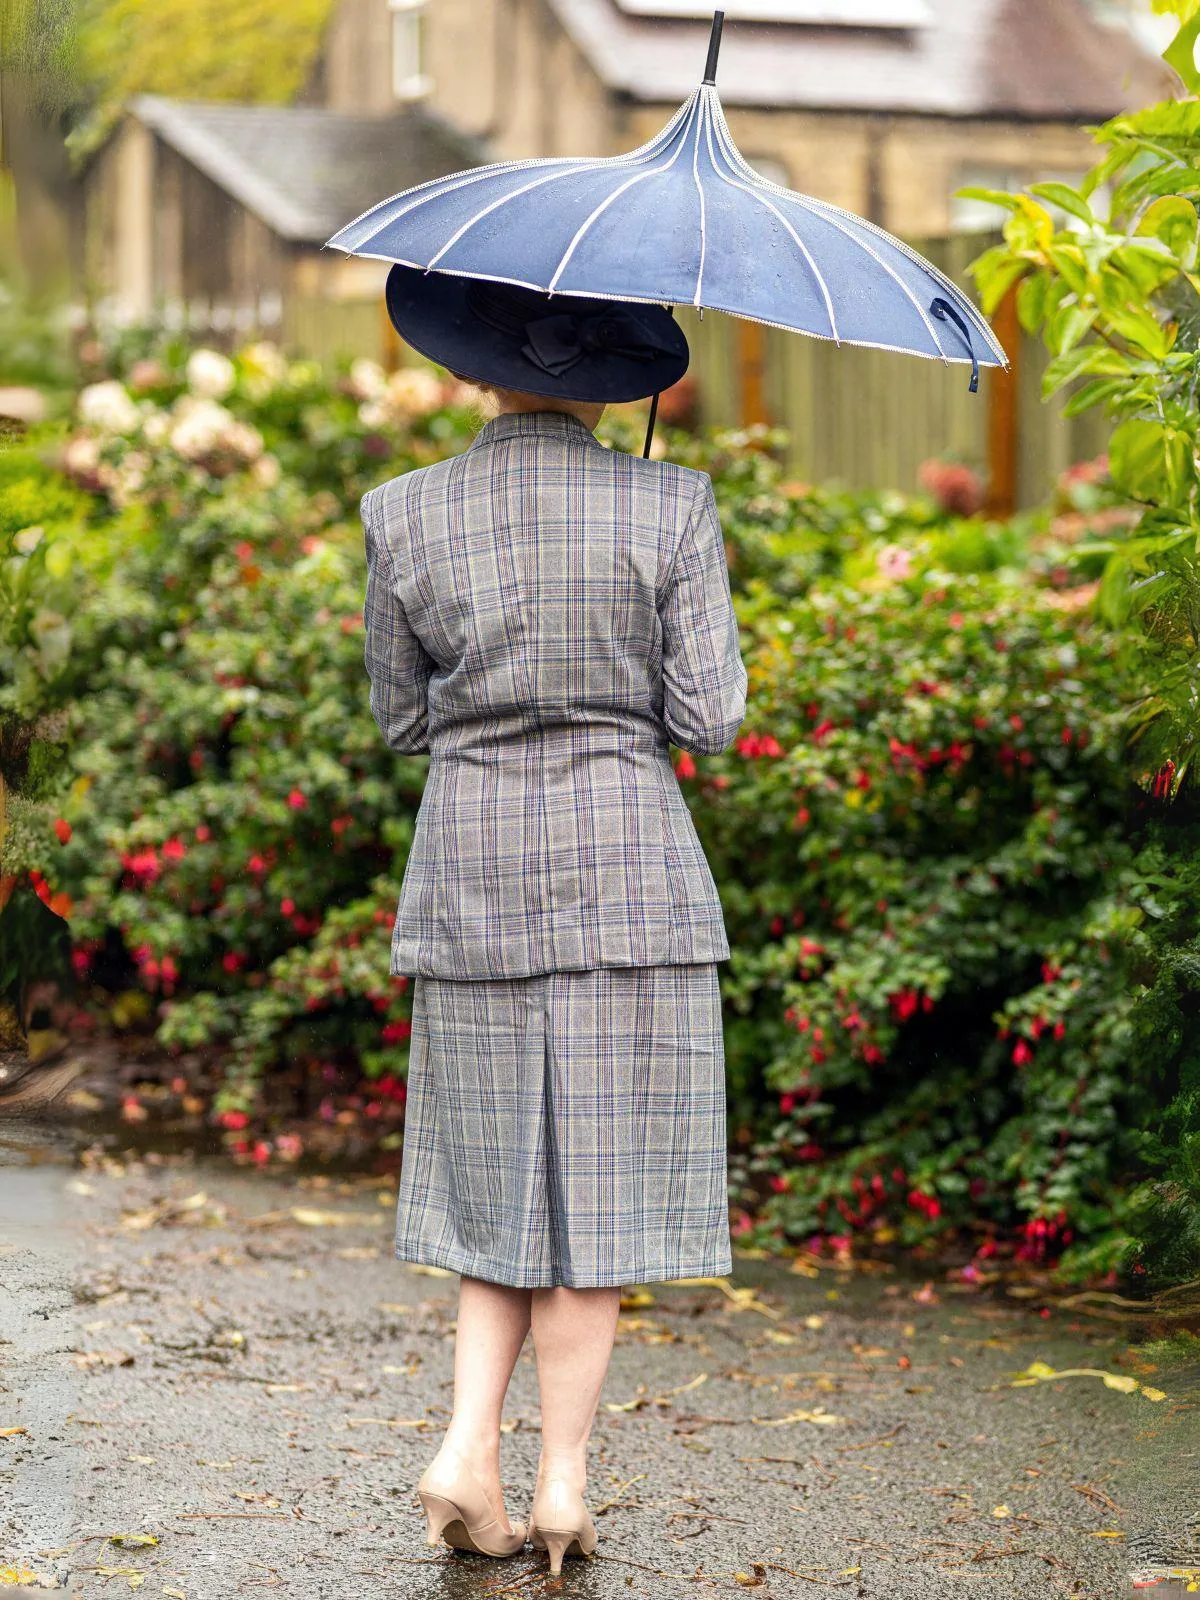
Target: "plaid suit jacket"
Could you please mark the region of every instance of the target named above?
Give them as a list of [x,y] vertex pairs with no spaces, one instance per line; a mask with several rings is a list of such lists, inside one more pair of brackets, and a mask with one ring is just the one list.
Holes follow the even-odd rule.
[[486,424],[468,449],[451,459],[393,478],[362,496],[368,565],[365,657],[373,716],[394,751],[430,754],[429,771],[404,874],[392,942],[391,972],[459,979],[508,978],[555,970],[724,960],[730,951],[717,890],[669,757],[669,740],[691,752],[719,752],[731,744],[744,717],[747,680],[711,481],[705,473],[609,450],[566,412],[505,414]]

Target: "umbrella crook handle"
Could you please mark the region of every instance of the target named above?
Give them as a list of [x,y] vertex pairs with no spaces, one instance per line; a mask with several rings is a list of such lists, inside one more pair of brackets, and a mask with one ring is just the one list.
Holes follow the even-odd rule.
[[930,313],[940,321],[951,320],[956,324],[965,341],[972,364],[972,375],[968,392],[977,393],[979,384],[979,360],[975,351],[970,327],[959,311],[947,300],[937,296],[930,304]]

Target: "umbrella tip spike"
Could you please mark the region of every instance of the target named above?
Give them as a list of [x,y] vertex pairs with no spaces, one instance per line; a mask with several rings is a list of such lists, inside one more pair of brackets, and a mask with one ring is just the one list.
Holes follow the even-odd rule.
[[715,85],[715,77],[720,47],[724,17],[724,13],[721,9],[714,12],[704,76],[702,85]]

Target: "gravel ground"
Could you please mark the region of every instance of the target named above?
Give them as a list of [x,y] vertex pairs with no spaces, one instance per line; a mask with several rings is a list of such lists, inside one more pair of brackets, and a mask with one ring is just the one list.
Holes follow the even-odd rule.
[[[1194,1371],[1146,1361],[1111,1320],[938,1280],[930,1287],[891,1272],[795,1274],[785,1263],[740,1259],[731,1283],[656,1285],[628,1300],[594,1438],[589,1497],[601,1536],[598,1560],[570,1563],[557,1583],[531,1551],[503,1563],[426,1547],[414,1482],[435,1448],[450,1397],[456,1279],[396,1263],[389,1250],[394,1190],[377,1181],[251,1174],[216,1163],[96,1154],[85,1160],[46,1129],[0,1129],[0,1584],[96,1596],[131,1592],[206,1600],[273,1589],[310,1599],[570,1594],[585,1600],[759,1590],[765,1597],[813,1596],[822,1589],[890,1600],[1131,1595],[1130,1568],[1181,1540],[1200,1482],[1200,1384]],[[536,1375],[528,1346],[510,1389],[503,1460],[509,1513],[524,1517],[539,1445]],[[1011,1385],[1032,1363],[1112,1373],[1143,1386],[1126,1393],[1091,1375]],[[1189,1593],[1183,1579],[1154,1588],[1152,1600]]]

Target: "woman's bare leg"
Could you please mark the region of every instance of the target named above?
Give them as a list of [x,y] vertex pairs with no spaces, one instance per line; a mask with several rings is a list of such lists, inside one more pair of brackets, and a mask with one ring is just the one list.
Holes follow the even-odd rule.
[[532,1290],[532,1331],[537,1361],[542,1420],[542,1444],[539,1474],[563,1477],[582,1493],[586,1484],[587,1445],[611,1355],[616,1332],[620,1295],[619,1288],[575,1289],[561,1288]]
[[531,1291],[463,1277],[460,1283],[455,1350],[454,1400],[452,1417],[442,1443],[466,1459],[483,1484],[505,1528],[512,1530],[504,1510],[500,1479],[500,1427],[504,1397],[531,1321]]

